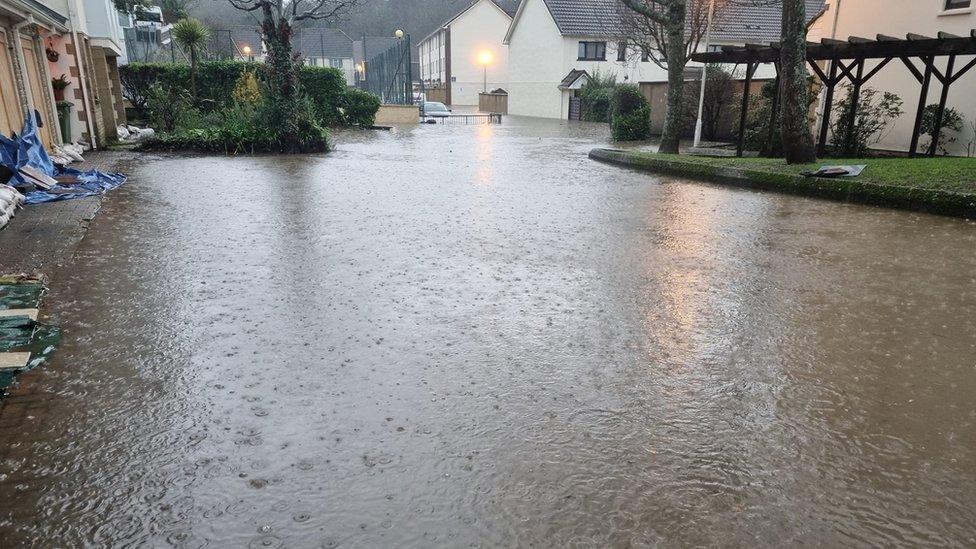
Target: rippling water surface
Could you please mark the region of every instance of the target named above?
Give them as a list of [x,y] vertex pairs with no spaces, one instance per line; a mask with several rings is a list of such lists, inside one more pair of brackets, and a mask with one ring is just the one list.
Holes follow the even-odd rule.
[[782,545],[975,545],[976,521],[976,226],[965,221],[659,178],[591,162],[584,154],[607,139],[600,129],[509,119],[502,126],[432,127],[339,136],[339,151],[323,157],[150,158],[133,168],[130,183],[109,195],[73,261],[54,276],[48,308],[65,331],[54,362],[30,376],[30,399],[0,417],[0,545],[233,547]]

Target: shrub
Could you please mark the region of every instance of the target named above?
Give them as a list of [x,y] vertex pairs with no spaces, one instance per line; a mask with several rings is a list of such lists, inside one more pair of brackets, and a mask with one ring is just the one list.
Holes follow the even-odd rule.
[[181,127],[191,126],[198,120],[198,113],[194,107],[189,93],[182,89],[155,84],[145,92],[145,107],[148,120],[151,126],[163,132],[172,132]]
[[302,91],[311,100],[314,112],[320,124],[324,126],[337,126],[342,125],[344,121],[341,110],[344,104],[347,87],[344,75],[338,69],[321,67],[303,66],[299,74],[300,84]]
[[380,106],[380,99],[377,95],[361,90],[355,88],[351,88],[346,91],[343,107],[343,112],[345,119],[345,123],[351,125],[358,125],[362,127],[369,127],[374,124],[376,114]]
[[612,74],[604,76],[597,72],[586,81],[580,89],[581,109],[581,119],[585,121],[598,122],[610,122],[611,115],[610,110],[613,91],[616,86],[616,76]]
[[856,157],[865,155],[870,144],[879,142],[883,137],[886,129],[892,121],[902,115],[901,107],[903,102],[899,96],[890,92],[882,92],[879,98],[879,92],[872,88],[863,88],[858,99],[853,131],[848,135],[848,129],[851,118],[852,88],[848,85],[848,91],[844,98],[836,103],[833,108],[839,115],[831,125],[832,138],[831,143],[835,153],[842,157]]
[[[705,98],[702,104],[702,139],[712,141],[717,140],[722,129],[727,127],[736,112],[740,112],[737,106],[736,96],[741,97],[736,90],[736,81],[734,75],[724,70],[720,65],[708,64],[706,70]],[[701,91],[701,82],[700,78],[694,81],[687,82],[684,88],[684,131],[686,135],[693,135],[698,115],[699,96]]]
[[[956,141],[957,136],[948,133],[951,132],[958,134],[963,128],[965,117],[951,107],[948,107],[944,110],[942,122],[940,126],[940,132],[937,150],[944,155],[948,155],[948,145]],[[936,118],[938,110],[938,104],[929,104],[924,108],[920,128],[920,134],[929,136],[928,140],[923,146],[922,150],[927,151],[931,148],[932,138],[934,131]]]
[[244,70],[241,74],[236,83],[232,96],[235,102],[242,104],[252,105],[256,105],[259,101],[261,97],[257,76],[253,70]]
[[618,85],[614,91],[611,103],[611,127],[613,139],[618,141],[639,140],[647,139],[650,134],[650,108],[646,99],[637,87],[633,85]]

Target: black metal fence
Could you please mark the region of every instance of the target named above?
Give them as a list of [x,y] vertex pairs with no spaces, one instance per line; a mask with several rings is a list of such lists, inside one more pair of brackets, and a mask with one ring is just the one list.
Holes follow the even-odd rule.
[[365,67],[360,68],[358,86],[363,89],[379,96],[384,104],[410,105],[414,104],[412,67],[411,60],[411,43],[410,36],[406,35],[385,51],[366,60]]

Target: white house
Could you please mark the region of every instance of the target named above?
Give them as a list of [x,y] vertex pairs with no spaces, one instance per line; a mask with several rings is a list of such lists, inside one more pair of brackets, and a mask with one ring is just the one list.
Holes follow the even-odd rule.
[[304,55],[305,63],[312,66],[336,68],[342,71],[348,85],[353,85],[355,81],[355,71],[353,59],[353,40],[340,29],[324,28],[301,28],[296,31],[294,42],[295,51]]
[[[970,36],[971,31],[976,28],[976,17],[972,0],[826,0],[826,11],[810,26],[808,40],[819,41],[822,37],[846,40],[851,36],[874,38],[879,34],[903,38],[909,33],[937,38],[939,32],[962,36]],[[865,85],[870,88],[896,93],[904,102],[902,109],[904,113],[884,134],[874,148],[895,151],[908,151],[920,96],[921,85],[902,63],[895,60],[887,65]],[[976,71],[964,75],[950,87],[947,105],[966,118],[961,132],[947,132],[955,140],[948,148],[950,154],[963,155],[976,150],[976,135],[971,124],[976,123]],[[924,104],[939,103],[942,86],[933,81]],[[960,56],[955,61],[956,71],[966,65],[973,57]],[[949,59],[936,57],[936,66],[943,72]],[[865,70],[870,70],[877,62],[868,62]],[[920,145],[926,145],[927,138],[923,137]],[[922,66],[916,59],[916,66]]]
[[421,80],[428,86],[434,87],[444,85],[447,89],[447,102],[454,105],[477,105],[479,92],[500,88],[508,89],[508,53],[502,42],[515,12],[517,0],[475,0],[419,43],[419,48]]
[[[503,41],[509,49],[509,114],[566,119],[577,113],[569,108],[586,78],[596,73],[616,75],[618,81],[639,84],[666,83],[668,74],[650,58],[650,54],[633,51],[633,46],[628,46],[616,22],[620,20],[619,6],[616,0],[522,0]],[[742,4],[729,9],[715,22],[712,37],[712,47],[750,42],[770,42],[780,39],[780,5]],[[759,81],[774,78],[773,66],[764,66],[757,71],[755,79]],[[806,0],[807,10],[811,17],[818,13],[824,0]],[[652,97],[652,111],[660,110]],[[647,95],[650,88],[643,86]]]

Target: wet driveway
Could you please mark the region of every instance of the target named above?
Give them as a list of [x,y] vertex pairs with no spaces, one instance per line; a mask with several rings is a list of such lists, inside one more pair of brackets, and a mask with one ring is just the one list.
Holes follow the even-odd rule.
[[163,158],[136,166],[129,183],[109,196],[72,262],[54,275],[47,308],[65,331],[55,361],[29,375],[29,398],[0,415],[0,546],[370,547],[575,546],[974,545],[976,537],[976,225],[965,221],[659,178],[591,162],[585,152],[606,142],[601,129],[507,119],[503,126],[434,127],[341,136],[339,151],[324,157]]

